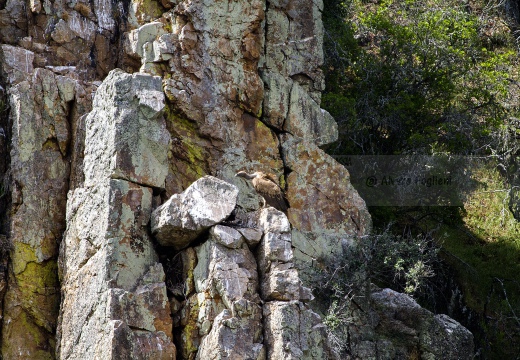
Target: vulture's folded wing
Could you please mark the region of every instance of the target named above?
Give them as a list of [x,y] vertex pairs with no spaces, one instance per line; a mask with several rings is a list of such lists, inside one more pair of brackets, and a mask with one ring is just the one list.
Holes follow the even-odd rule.
[[255,178],[253,181],[253,185],[255,189],[265,200],[267,204],[281,211],[286,212],[288,207],[286,200],[280,187],[274,182],[268,179],[262,178]]

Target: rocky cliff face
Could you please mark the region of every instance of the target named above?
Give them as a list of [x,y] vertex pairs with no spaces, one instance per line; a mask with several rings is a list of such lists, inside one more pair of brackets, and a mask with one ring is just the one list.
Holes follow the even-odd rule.
[[[319,316],[308,307],[312,296],[299,277],[312,261],[325,255],[341,255],[341,244],[370,230],[370,218],[363,201],[350,184],[348,172],[319,148],[337,139],[337,127],[331,116],[319,106],[323,87],[321,1],[294,0],[276,1],[135,0],[122,2],[106,1],[0,0],[0,243],[3,256],[0,265],[2,308],[1,351],[3,359],[223,359],[333,359]],[[290,207],[287,216],[271,208],[259,209],[259,198],[248,183],[233,176],[239,170],[273,172],[286,192]]]

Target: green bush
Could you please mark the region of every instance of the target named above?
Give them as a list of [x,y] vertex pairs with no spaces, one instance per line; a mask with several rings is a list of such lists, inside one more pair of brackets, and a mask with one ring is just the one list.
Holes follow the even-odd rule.
[[[441,152],[464,155],[471,154],[488,156],[498,160],[498,167],[488,170],[496,174],[490,178],[485,170],[478,180],[488,186],[500,181],[500,188],[481,189],[473,192],[462,208],[408,208],[382,207],[370,209],[376,228],[394,220],[393,234],[403,234],[412,219],[414,229],[440,227],[443,234],[443,258],[454,270],[445,277],[457,281],[464,293],[464,305],[477,313],[483,324],[472,327],[481,358],[507,358],[519,355],[517,339],[520,333],[517,266],[520,255],[517,224],[507,212],[507,191],[512,184],[518,186],[518,167],[513,164],[519,154],[520,116],[519,45],[518,36],[519,24],[506,13],[511,1],[405,0],[324,0],[324,38],[326,91],[323,95],[322,106],[337,119],[340,133],[338,142],[328,149],[333,155],[394,154],[431,154]],[[348,318],[343,316],[345,304],[340,300],[363,292],[356,284],[371,282],[418,296],[428,289],[432,263],[419,261],[423,253],[407,249],[413,236],[402,238],[388,234],[380,238],[362,239],[350,264],[337,263],[326,273],[333,281],[324,281],[324,291],[329,297],[329,314],[325,320],[338,335]],[[458,318],[466,326],[472,326],[470,319]],[[374,244],[382,247],[373,253]],[[472,269],[466,275],[464,269]]]
[[389,229],[380,234],[361,237],[355,240],[355,244],[346,249],[345,257],[321,259],[320,263],[325,264],[323,268],[317,272],[311,281],[316,296],[324,314],[324,321],[329,333],[329,339],[341,355],[346,355],[348,343],[347,338],[348,327],[351,323],[352,306],[370,306],[369,296],[373,284],[382,287],[389,287],[416,297],[429,287],[429,278],[435,276],[434,269],[439,261],[438,250],[430,235],[414,236],[397,236],[392,234]]

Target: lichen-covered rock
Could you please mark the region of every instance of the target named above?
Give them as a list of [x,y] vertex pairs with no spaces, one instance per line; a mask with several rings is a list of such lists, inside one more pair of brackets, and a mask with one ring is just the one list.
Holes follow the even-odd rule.
[[[143,58],[143,62],[149,62],[155,60],[155,53],[150,53],[153,49],[153,43],[163,35],[165,35],[164,24],[161,22],[151,22],[145,24],[138,28],[128,33],[125,45],[126,45],[126,51],[128,54],[137,58]],[[166,45],[163,40],[163,45]]]
[[423,358],[437,359],[439,358],[448,359],[474,359],[474,349],[473,336],[471,332],[459,323],[448,316],[443,314],[433,315],[433,321],[430,321],[429,325],[425,324],[420,336],[421,347],[424,352]]
[[0,12],[0,22],[2,29],[0,36],[0,42],[21,47],[34,53],[38,67],[61,65],[74,65],[81,69],[77,74],[84,80],[91,80],[96,76],[104,77],[117,61],[118,53],[116,43],[119,41],[117,31],[122,29],[123,21],[122,16],[128,10],[120,6],[113,6],[110,1],[102,0],[91,2],[82,0],[69,3],[54,1],[31,0],[26,6],[18,1],[8,1]]
[[[11,186],[12,208],[10,215],[10,229],[9,240],[12,245],[10,253],[9,282],[4,304],[4,324],[2,334],[2,353],[5,359],[53,358],[54,334],[58,317],[59,287],[56,262],[59,241],[65,228],[65,207],[70,175],[70,168],[67,156],[69,150],[70,134],[69,119],[73,118],[68,105],[81,85],[73,79],[57,75],[46,69],[33,69],[29,63],[26,67],[18,67],[15,57],[11,65],[18,68],[17,79],[7,77],[13,82],[8,92],[11,109],[10,120],[12,124],[11,153]],[[3,46],[3,55],[19,53],[14,47]],[[9,73],[13,68],[7,66],[3,69]]]
[[262,229],[264,234],[257,250],[257,259],[259,267],[262,300],[266,301],[263,307],[265,343],[268,359],[334,359],[335,355],[330,351],[324,326],[321,322],[321,318],[311,310],[303,301],[308,301],[312,299],[310,289],[304,287],[294,263],[291,234],[291,227],[285,214],[272,208],[261,209],[258,219],[258,227]]
[[264,122],[278,129],[289,133],[297,137],[313,142],[319,146],[325,145],[336,141],[338,136],[338,129],[337,124],[332,116],[326,111],[320,108],[319,104],[314,100],[306,89],[296,81],[286,78],[279,73],[271,71],[267,71],[263,76],[265,83],[265,92],[263,108],[264,112],[263,117]]
[[[276,133],[259,120],[262,112],[263,84],[258,69],[264,46],[264,31],[263,27],[265,2],[261,0],[242,0],[225,3],[197,0],[193,1],[176,1],[171,16],[171,26],[164,27],[169,33],[157,36],[155,40],[146,42],[141,59],[141,70],[154,74],[164,74],[164,89],[169,102],[168,127],[174,140],[171,147],[172,157],[166,188],[166,197],[183,191],[201,176],[212,175],[232,183],[242,190],[237,201],[239,205],[248,210],[258,209],[258,198],[245,183],[234,178],[236,171],[256,168],[278,174],[283,174],[283,163],[279,151],[279,143]],[[135,51],[128,50],[135,57]]]
[[265,71],[262,77],[265,86],[263,106],[263,121],[267,124],[276,128],[282,130],[289,111],[289,106],[291,90],[293,83],[291,79],[275,71]]
[[311,93],[321,92],[323,88],[323,75],[320,68],[323,63],[323,26],[321,20],[321,12],[323,8],[323,1],[316,1],[288,0],[290,1],[269,1],[266,17],[266,43],[265,66],[269,70],[277,72],[286,78],[306,77],[312,80]]
[[205,230],[227,218],[235,208],[238,190],[235,186],[211,176],[206,176],[193,183],[184,193],[174,195],[165,203],[153,212],[151,223],[152,231],[161,245],[166,246],[171,246],[178,250],[185,247],[200,234]]
[[261,263],[262,270],[269,271],[272,265],[275,265],[281,263],[290,263],[293,259],[293,254],[291,236],[290,232],[266,232],[264,235],[259,247],[258,251]]
[[26,80],[28,75],[33,73],[34,69],[33,64],[34,58],[34,54],[33,52],[22,48],[4,44],[0,46],[0,62],[2,65],[1,69],[3,73],[3,77],[9,84],[16,84],[24,80]]
[[261,287],[262,298],[267,301],[278,300],[282,300],[286,301],[299,299],[301,284],[298,273],[293,264],[293,254],[290,229],[290,225],[285,214],[271,207],[261,210],[258,219],[259,228],[263,229],[264,234],[257,250],[257,258],[259,265],[259,271],[262,276]]
[[[364,202],[350,183],[348,170],[312,143],[285,134],[282,147],[286,164],[292,171],[287,178],[288,189],[287,196],[290,206],[288,213],[288,217],[293,227],[299,230],[316,234],[331,234],[360,235],[365,233],[371,228],[371,219]],[[312,212],[307,210],[313,208]]]
[[[164,271],[149,235],[149,224],[152,208],[153,188],[164,184],[164,173],[160,170],[166,156],[168,135],[161,116],[163,104],[160,82],[148,75],[131,75],[115,70],[106,80],[94,102],[94,109],[87,122],[89,126],[85,143],[85,185],[70,193],[67,206],[67,230],[60,249],[60,268],[62,299],[58,332],[58,355],[60,359],[121,359],[176,359],[176,350],[172,341],[170,307],[167,296]],[[159,168],[155,174],[149,167],[157,158]],[[108,138],[107,144],[99,142]]]
[[277,233],[282,234],[290,232],[291,228],[291,225],[286,215],[282,212],[272,207],[268,207],[261,210],[258,216],[258,227],[263,230],[264,233],[270,232],[271,233]]
[[206,293],[213,297],[219,297],[229,310],[234,302],[244,298],[251,301],[259,301],[257,293],[258,285],[258,277],[255,258],[246,246],[239,249],[230,249],[219,244],[210,238],[207,242],[196,248],[198,262],[194,272],[195,288],[198,293]]
[[[127,342],[149,344],[152,358],[175,359],[175,348],[171,340],[171,320],[163,272],[146,229],[151,211],[152,190],[123,180],[115,180],[100,183],[94,187],[76,190],[69,200],[67,217],[69,226],[61,248],[62,296],[60,325],[58,337],[60,359],[100,358],[107,359],[120,358],[120,351],[126,347]],[[135,348],[135,351],[129,352],[129,359],[140,359],[145,349]]]
[[241,359],[266,360],[265,346],[260,342],[262,339],[262,333],[260,324],[261,314],[261,308],[256,304],[251,303],[246,300],[242,299],[241,302],[234,303],[234,311],[224,310],[214,319],[211,330],[201,343],[196,359],[205,360]]
[[167,161],[170,136],[163,117],[164,99],[160,78],[144,74],[128,74],[120,70],[113,70],[97,91],[94,99],[93,110],[86,119],[86,137],[88,141],[85,150],[84,170],[86,187],[92,185],[100,179],[111,177],[135,182],[146,186],[164,188],[167,171]]
[[325,328],[319,316],[300,302],[296,301],[283,302],[279,301],[273,301],[265,304],[263,308],[265,340],[268,359],[291,359],[295,360],[312,359],[335,359],[333,355],[325,342],[327,338]]
[[241,248],[244,242],[244,238],[240,232],[230,227],[220,225],[216,225],[210,229],[210,234],[212,238],[218,243],[227,247],[231,249],[236,249]]
[[[180,279],[181,285],[193,281],[195,285],[195,292],[177,293],[186,299],[174,316],[179,348],[184,359],[274,359],[291,357],[281,357],[281,349],[293,358],[322,359],[335,358],[328,347],[327,339],[320,317],[312,312],[304,302],[313,299],[310,290],[302,286],[297,270],[292,262],[292,255],[290,225],[285,214],[269,207],[256,212],[245,214],[247,228],[234,229],[228,226],[216,225],[211,228],[207,239],[198,239],[203,243],[195,248],[197,265],[186,271],[194,280]],[[256,259],[244,239],[241,230],[253,239],[262,237],[256,249]],[[193,251],[188,248],[180,253],[176,258],[193,266],[193,262],[183,260],[187,253]]]
[[[113,7],[110,1],[102,0],[90,2],[81,0],[70,2],[32,0],[27,2],[14,1],[3,2],[0,6],[0,81],[6,92],[11,107],[2,107],[0,136],[9,142],[11,158],[0,145],[0,157],[10,161],[9,168],[0,170],[3,186],[11,191],[13,200],[5,211],[0,203],[1,234],[9,228],[8,241],[12,243],[9,288],[6,294],[2,334],[2,358],[7,359],[53,359],[55,352],[55,334],[58,315],[59,287],[57,275],[57,250],[65,228],[65,211],[67,190],[82,185],[83,124],[80,119],[91,109],[91,91],[96,87],[94,83],[105,76],[116,64],[119,44],[116,29],[120,24],[122,7]],[[5,110],[9,111],[11,129],[6,129]]]
[[472,359],[474,354],[473,335],[457,322],[445,315],[435,315],[420,306],[410,296],[387,289],[375,289],[371,295],[371,307],[363,306],[363,312],[353,308],[350,314],[351,324],[347,330],[351,343],[350,353],[354,359],[367,359],[382,356],[389,359],[409,357],[419,353],[422,359]]
[[337,124],[333,117],[326,111],[320,108],[318,104],[310,96],[305,89],[297,83],[294,83],[291,90],[290,97],[289,111],[282,129],[291,134],[300,138],[312,141],[319,146],[329,144],[337,140],[338,136],[338,129]]
[[254,228],[242,228],[240,227],[236,229],[243,235],[244,239],[248,246],[252,249],[256,248],[262,237],[263,233],[261,230]]
[[302,286],[297,269],[293,268],[293,265],[289,266],[282,266],[278,265],[270,270],[267,276],[265,276],[261,286],[263,298],[268,301],[277,300],[287,301],[294,300],[299,300],[301,292],[300,290]]
[[[230,248],[220,243],[221,230],[211,230],[212,234],[203,244],[195,248],[198,262],[193,272],[196,295],[191,296],[190,300],[186,301],[180,315],[180,326],[184,335],[180,337],[180,348],[184,358],[192,358],[196,355],[196,359],[255,358],[262,359],[263,351],[260,298],[258,294],[258,282],[257,265],[253,255],[244,243],[241,248]],[[212,229],[225,227],[218,225]]]
[[351,243],[353,238],[367,233],[371,227],[371,219],[364,201],[350,183],[348,170],[341,165],[311,142],[288,135],[283,135],[282,149],[287,166],[292,170],[287,177],[287,190],[286,194],[290,207],[287,214],[292,227],[295,262],[300,270],[308,269],[307,263],[329,256],[342,256],[343,247]]

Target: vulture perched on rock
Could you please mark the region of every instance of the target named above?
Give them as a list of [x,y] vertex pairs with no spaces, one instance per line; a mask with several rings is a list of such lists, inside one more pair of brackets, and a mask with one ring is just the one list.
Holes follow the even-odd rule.
[[244,171],[240,171],[234,176],[240,177],[251,180],[253,186],[257,193],[263,198],[264,202],[264,208],[267,204],[283,212],[286,212],[288,207],[285,197],[281,188],[277,183],[275,178],[273,175],[258,171],[251,174],[249,174]]

